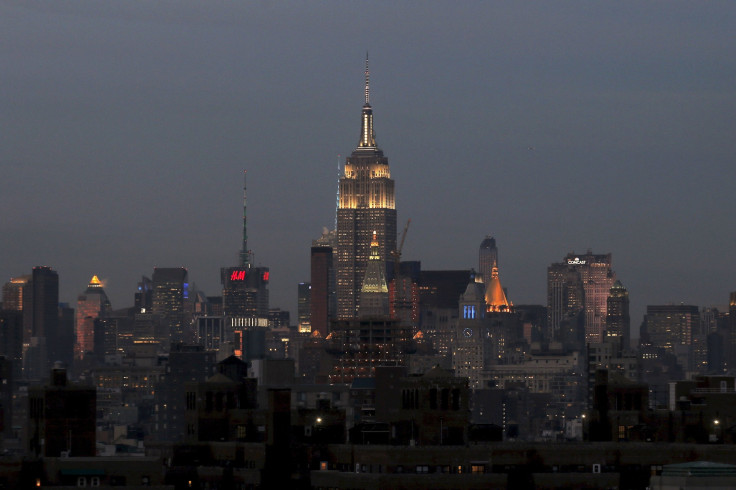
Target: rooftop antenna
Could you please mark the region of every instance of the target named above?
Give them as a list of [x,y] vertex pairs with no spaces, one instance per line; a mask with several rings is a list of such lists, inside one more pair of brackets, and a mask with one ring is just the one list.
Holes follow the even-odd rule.
[[368,62],[368,52],[366,52],[365,67],[365,105],[370,105],[370,86],[369,88],[370,78]]
[[250,258],[250,252],[247,245],[247,190],[246,192],[247,187],[246,182],[247,170],[243,170],[243,175],[244,180],[243,189],[243,226],[242,247],[240,253],[240,267],[251,267]]

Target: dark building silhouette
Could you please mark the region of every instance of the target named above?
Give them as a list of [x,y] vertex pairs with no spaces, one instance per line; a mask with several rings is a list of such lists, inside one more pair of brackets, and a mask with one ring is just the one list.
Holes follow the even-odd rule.
[[51,379],[49,384],[44,386],[30,386],[29,391],[29,422],[27,427],[28,441],[27,449],[30,456],[57,457],[64,455],[78,457],[96,455],[96,388],[68,383],[66,370],[58,366],[51,370]]
[[59,333],[59,280],[57,272],[47,266],[38,266],[33,268],[30,281],[25,285],[23,296],[23,317],[24,333],[23,337],[24,351],[24,370],[23,377],[27,379],[41,379],[47,377],[51,364],[51,359],[58,360],[55,355]]
[[318,331],[324,337],[328,336],[329,322],[334,317],[335,311],[334,305],[335,293],[335,277],[333,253],[333,247],[329,246],[320,245],[311,247],[311,282],[312,288],[311,292],[310,315],[311,327],[313,331]]
[[184,441],[187,435],[185,420],[186,412],[184,392],[188,383],[202,382],[212,375],[215,359],[215,352],[205,350],[201,345],[189,345],[178,343],[172,345],[169,353],[169,357],[163,382],[156,388],[156,398],[158,430],[156,436],[159,440],[174,441]]
[[21,311],[4,309],[0,311],[0,355],[4,356],[11,365],[13,376],[16,379],[20,377],[22,373],[23,357],[23,316]]
[[498,267],[498,252],[495,239],[488,234],[481,243],[479,249],[479,273],[484,284],[487,284],[491,281],[492,267]]
[[379,246],[378,255],[385,258],[396,249],[396,213],[394,197],[394,183],[390,175],[388,160],[377,146],[373,125],[373,114],[369,99],[369,73],[366,59],[365,84],[365,101],[362,111],[360,140],[357,147],[346,160],[344,172],[339,184],[339,203],[337,213],[337,317],[344,319],[354,317],[357,313],[359,296],[370,254],[370,245],[373,233],[376,233]]
[[189,327],[185,310],[185,301],[189,295],[188,272],[184,267],[170,268],[157,268],[153,272],[152,312],[160,317],[165,330],[164,339],[160,339],[165,346],[167,340],[171,342],[191,341]]
[[629,293],[618,279],[611,288],[607,302],[607,311],[605,331],[605,339],[611,341],[617,341],[621,349],[629,349],[630,339]]

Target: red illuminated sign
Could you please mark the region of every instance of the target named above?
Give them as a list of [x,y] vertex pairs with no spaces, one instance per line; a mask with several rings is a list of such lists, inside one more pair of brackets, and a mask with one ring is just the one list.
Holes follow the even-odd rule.
[[262,277],[264,281],[268,281],[269,279],[269,272],[267,271],[263,273]]
[[240,281],[244,280],[246,275],[246,271],[244,270],[236,270],[231,273],[230,280],[233,281]]

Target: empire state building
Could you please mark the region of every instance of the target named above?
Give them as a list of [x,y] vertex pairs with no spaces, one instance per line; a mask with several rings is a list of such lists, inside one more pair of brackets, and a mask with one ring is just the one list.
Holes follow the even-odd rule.
[[343,175],[339,182],[339,201],[337,215],[337,318],[351,318],[356,316],[361,288],[371,251],[371,242],[375,232],[378,245],[378,254],[386,259],[396,248],[396,226],[397,220],[394,195],[394,182],[391,178],[388,160],[376,144],[373,122],[373,112],[370,103],[370,90],[368,62],[366,57],[365,84],[365,101],[362,111],[360,140],[357,147],[346,160]]

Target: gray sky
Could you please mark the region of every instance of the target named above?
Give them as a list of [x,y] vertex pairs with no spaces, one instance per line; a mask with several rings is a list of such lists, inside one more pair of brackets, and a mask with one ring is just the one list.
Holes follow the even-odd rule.
[[187,266],[191,280],[210,295],[219,294],[219,267],[235,264],[240,243],[242,169],[248,169],[249,241],[257,264],[271,267],[271,304],[295,312],[297,282],[309,280],[309,246],[324,226],[333,226],[338,154],[344,158],[358,144],[365,51],[370,51],[372,98],[377,140],[389,160],[396,188],[400,228],[411,217],[403,256],[430,269],[477,268],[477,248],[486,233],[497,238],[501,279],[514,303],[546,303],[546,267],[571,251],[613,254],[614,268],[631,295],[633,325],[638,327],[645,305],[671,302],[723,306],[736,286],[735,153],[736,2],[400,2],[68,1],[0,1],[0,280],[27,273],[35,265],[50,265],[60,272],[62,301],[74,302],[93,274],[101,276],[115,308],[131,305],[137,280],[156,266]]

